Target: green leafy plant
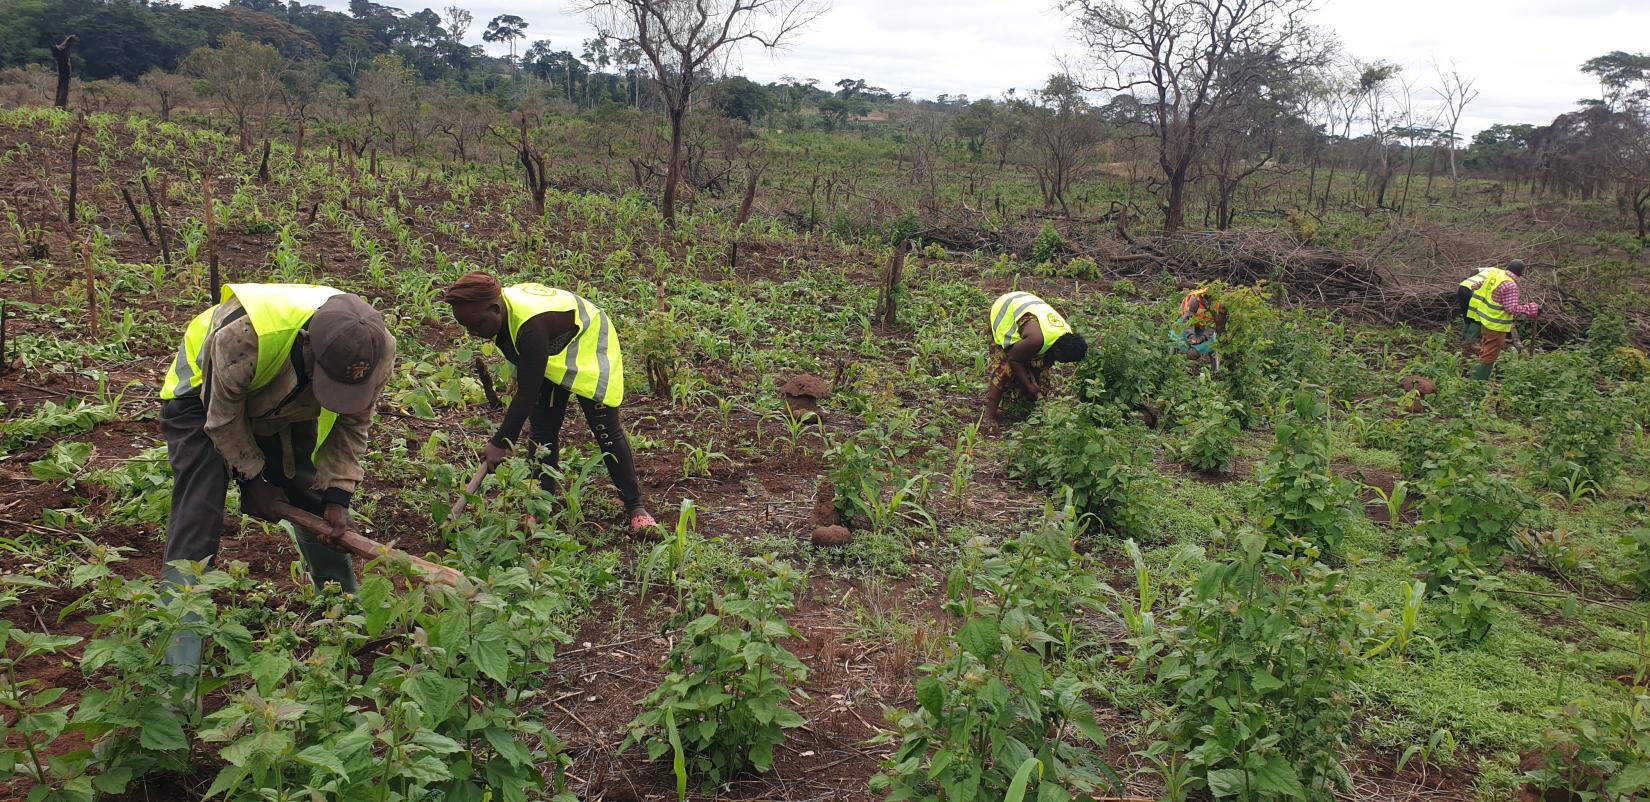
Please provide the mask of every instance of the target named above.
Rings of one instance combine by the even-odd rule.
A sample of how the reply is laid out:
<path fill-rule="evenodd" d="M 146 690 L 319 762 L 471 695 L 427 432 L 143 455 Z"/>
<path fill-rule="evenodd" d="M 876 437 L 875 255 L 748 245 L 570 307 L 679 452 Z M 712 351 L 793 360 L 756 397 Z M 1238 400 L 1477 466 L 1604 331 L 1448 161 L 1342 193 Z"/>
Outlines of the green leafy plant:
<path fill-rule="evenodd" d="M 1069 505 L 1061 516 L 1047 515 L 1042 526 L 997 550 L 986 545 L 952 572 L 947 582 L 947 609 L 963 621 L 955 635 L 953 652 L 945 661 L 920 667 L 915 711 L 889 711 L 896 730 L 874 740 L 898 744 L 870 787 L 890 800 L 1024 799 L 1035 778 L 1036 799 L 1064 801 L 1090 797 L 1121 783 L 1095 750 L 1107 741 L 1085 696 L 1095 688 L 1065 666 L 1077 643 L 1056 627 L 1075 608 L 1103 609 L 1098 587 L 1069 543 L 1076 531 L 1075 512 Z"/>
<path fill-rule="evenodd" d="M 34 659 L 57 654 L 83 640 L 76 636 L 59 636 L 16 629 L 11 621 L 0 620 L 0 707 L 6 714 L 0 724 L 0 782 L 20 775 L 28 784 L 30 802 L 93 802 L 98 791 L 117 792 L 125 787 L 121 772 L 93 776 L 88 773 L 94 764 L 91 749 L 65 750 L 55 754 L 51 748 L 69 728 L 68 710 L 54 705 L 67 689 L 62 687 L 43 688 L 41 679 L 19 679 L 17 666 Z"/>
<path fill-rule="evenodd" d="M 1338 555 L 1351 519 L 1351 483 L 1331 472 L 1329 429 L 1327 423 L 1328 408 L 1318 390 L 1301 389 L 1274 422 L 1277 443 L 1257 473 L 1259 488 L 1252 503 L 1257 520 L 1272 542 L 1273 550 L 1284 551 L 1298 548 Z"/>
<path fill-rule="evenodd" d="M 1551 791 L 1565 793 L 1567 798 L 1598 800 L 1602 802 L 1634 802 L 1650 794 L 1650 690 L 1634 688 L 1627 702 L 1596 705 L 1578 702 L 1547 713 L 1552 725 L 1543 738 L 1543 765 L 1525 774 L 1524 779 L 1543 793 Z"/>
<path fill-rule="evenodd" d="M 720 785 L 748 768 L 761 772 L 771 768 L 774 750 L 785 738 L 784 731 L 806 723 L 788 704 L 793 684 L 807 678 L 807 668 L 779 642 L 797 636 L 782 614 L 791 607 L 798 576 L 788 565 L 759 557 L 735 577 L 729 593 L 712 595 L 709 612 L 687 623 L 667 660 L 664 680 L 641 703 L 645 711 L 632 721 L 620 750 L 642 743 L 652 760 L 671 752 L 677 770 L 679 794 L 685 798 L 687 775 L 701 776 L 707 786 Z"/>
<path fill-rule="evenodd" d="M 1235 439 L 1241 432 L 1241 425 L 1234 406 L 1226 399 L 1218 384 L 1206 378 L 1196 383 L 1197 388 L 1188 399 L 1182 402 L 1175 413 L 1176 431 L 1179 441 L 1175 449 L 1180 461 L 1197 470 L 1207 472 L 1222 471 L 1228 466 L 1236 452 Z"/>
<path fill-rule="evenodd" d="M 1355 619 L 1342 574 L 1315 563 L 1270 552 L 1265 535 L 1247 532 L 1238 538 L 1238 551 L 1230 559 L 1205 563 L 1197 580 L 1171 617 L 1158 678 L 1171 704 L 1148 728 L 1154 740 L 1145 754 L 1165 763 L 1184 764 L 1183 784 L 1186 790 L 1201 790 L 1217 798 L 1248 800 L 1321 799 L 1351 784 L 1338 758 L 1351 738 L 1351 712 L 1344 698 L 1359 662 Z"/>
<path fill-rule="evenodd" d="M 1032 246 L 1031 260 L 1033 264 L 1040 264 L 1050 262 L 1065 249 L 1065 242 L 1063 238 L 1050 222 L 1045 222 Z"/>
<path fill-rule="evenodd" d="M 1623 578 L 1626 583 L 1635 588 L 1641 597 L 1650 599 L 1650 528 L 1640 527 L 1621 535 L 1620 544 L 1627 547 L 1634 562 Z"/>
<path fill-rule="evenodd" d="M 1010 473 L 1049 490 L 1069 488 L 1078 514 L 1097 520 L 1109 532 L 1121 537 L 1142 538 L 1153 531 L 1144 499 L 1150 491 L 1149 450 L 1127 439 L 1116 412 L 1111 413 L 1116 426 L 1102 428 L 1083 410 L 1068 404 L 1044 404 L 1030 422 L 1014 434 Z"/>

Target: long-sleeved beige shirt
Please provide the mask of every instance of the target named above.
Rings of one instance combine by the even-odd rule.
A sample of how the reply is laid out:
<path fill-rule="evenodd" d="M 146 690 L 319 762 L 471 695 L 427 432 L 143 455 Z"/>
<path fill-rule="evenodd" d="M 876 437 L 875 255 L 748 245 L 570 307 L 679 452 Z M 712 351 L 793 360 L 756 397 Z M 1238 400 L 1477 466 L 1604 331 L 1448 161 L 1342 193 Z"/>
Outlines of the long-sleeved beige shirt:
<path fill-rule="evenodd" d="M 307 379 L 301 383 L 289 357 L 283 361 L 281 370 L 265 388 L 249 391 L 258 361 L 258 338 L 249 318 L 243 316 L 212 330 L 201 364 L 209 392 L 205 430 L 236 476 L 245 478 L 259 475 L 265 468 L 265 456 L 254 438 L 279 435 L 294 423 L 317 420 L 322 410 Z M 360 460 L 365 451 L 372 410 L 358 415 L 339 415 L 331 431 L 315 455 L 316 478 L 312 489 L 322 491 L 334 489 L 352 493 L 365 476 Z M 397 342 L 389 335 L 384 358 L 372 378 L 375 393 L 381 393 L 392 375 Z M 233 299 L 223 304 L 214 318 L 214 325 L 242 307 L 237 299 Z M 307 342 L 301 346 L 303 363 L 313 369 L 315 359 Z M 292 476 L 290 463 L 284 473 Z"/>

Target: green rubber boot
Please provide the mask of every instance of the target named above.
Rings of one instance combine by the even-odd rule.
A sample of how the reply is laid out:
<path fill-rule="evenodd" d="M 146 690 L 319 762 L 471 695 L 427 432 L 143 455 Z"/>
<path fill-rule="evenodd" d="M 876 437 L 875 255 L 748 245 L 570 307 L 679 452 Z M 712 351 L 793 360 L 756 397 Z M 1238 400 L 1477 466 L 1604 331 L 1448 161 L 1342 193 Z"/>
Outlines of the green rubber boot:
<path fill-rule="evenodd" d="M 1477 380 L 1487 380 L 1491 378 L 1493 369 L 1493 365 L 1481 363 L 1474 368 L 1470 378 Z"/>

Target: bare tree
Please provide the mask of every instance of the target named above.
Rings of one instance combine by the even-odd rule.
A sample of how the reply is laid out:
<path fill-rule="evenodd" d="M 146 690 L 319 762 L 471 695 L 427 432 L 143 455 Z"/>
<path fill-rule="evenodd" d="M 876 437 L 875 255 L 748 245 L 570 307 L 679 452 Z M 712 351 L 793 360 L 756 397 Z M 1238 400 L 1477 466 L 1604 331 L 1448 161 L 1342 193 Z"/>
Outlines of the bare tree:
<path fill-rule="evenodd" d="M 190 73 L 202 79 L 205 92 L 220 101 L 234 118 L 241 150 L 245 151 L 252 141 L 251 128 L 254 121 L 263 117 L 279 93 L 281 77 L 288 63 L 272 46 L 249 39 L 236 31 L 221 37 L 218 48 L 200 47 L 188 57 L 183 66 Z"/>
<path fill-rule="evenodd" d="M 1218 118 L 1234 112 L 1250 89 L 1278 64 L 1288 72 L 1300 72 L 1323 59 L 1306 21 L 1317 0 L 1065 0 L 1063 7 L 1075 12 L 1077 33 L 1092 53 L 1101 75 L 1093 89 L 1140 94 L 1155 138 L 1165 197 L 1162 206 L 1165 232 L 1172 233 L 1183 226 L 1188 189 L 1201 154 L 1217 127 Z"/>
<path fill-rule="evenodd" d="M 666 107 L 671 139 L 661 211 L 667 224 L 674 226 L 684 121 L 695 92 L 703 86 L 718 58 L 746 41 L 771 49 L 780 46 L 827 9 L 821 0 L 584 0 L 583 9 L 598 29 L 600 35 L 617 40 L 621 48 L 636 47 L 649 62 L 653 80 Z"/>
<path fill-rule="evenodd" d="M 1023 120 L 1026 165 L 1037 177 L 1046 208 L 1060 207 L 1063 213 L 1070 214 L 1065 195 L 1074 183 L 1094 165 L 1094 150 L 1100 139 L 1101 127 L 1082 95 L 1081 87 L 1066 74 L 1052 75 L 1043 89 L 1034 93 L 1032 102 L 1016 102 L 1016 110 Z"/>
<path fill-rule="evenodd" d="M 162 122 L 170 122 L 172 110 L 192 95 L 193 84 L 185 77 L 156 68 L 142 75 L 137 82 L 138 86 L 147 91 L 155 109 L 157 115 Z"/>
<path fill-rule="evenodd" d="M 1441 64 L 1434 62 L 1440 85 L 1432 90 L 1441 97 L 1442 105 L 1440 121 L 1448 151 L 1448 161 L 1452 184 L 1451 193 L 1452 200 L 1458 196 L 1459 182 L 1456 159 L 1456 144 L 1459 140 L 1458 131 L 1465 109 L 1479 94 L 1474 88 L 1475 78 L 1464 77 L 1453 62 L 1447 71 Z"/>

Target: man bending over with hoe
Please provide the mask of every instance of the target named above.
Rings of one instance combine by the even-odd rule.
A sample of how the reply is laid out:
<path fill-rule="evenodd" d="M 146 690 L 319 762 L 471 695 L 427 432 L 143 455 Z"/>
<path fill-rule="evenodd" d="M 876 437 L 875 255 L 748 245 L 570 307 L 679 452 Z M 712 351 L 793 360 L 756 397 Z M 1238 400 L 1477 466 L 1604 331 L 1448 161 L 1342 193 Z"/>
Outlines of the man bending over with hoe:
<path fill-rule="evenodd" d="M 332 530 L 317 537 L 298 527 L 298 546 L 316 584 L 336 582 L 348 593 L 357 588 L 350 556 L 330 548 L 352 525 L 349 511 L 353 492 L 365 476 L 361 462 L 376 401 L 393 372 L 397 344 L 380 315 L 360 297 L 323 286 L 292 284 L 229 284 L 222 288 L 221 302 L 192 319 L 162 387 L 161 426 L 174 476 L 164 561 L 208 561 L 216 556 L 222 534 L 228 481 L 233 478 L 239 486 L 242 512 L 262 520 L 277 521 L 276 503 L 284 503 L 323 518 Z M 199 666 L 202 643 L 192 633 L 177 636 L 166 653 L 168 662 L 192 673 Z M 168 564 L 163 575 L 167 583 L 184 584 L 188 579 Z"/>
<path fill-rule="evenodd" d="M 568 291 L 530 282 L 504 287 L 493 276 L 475 271 L 462 277 L 444 292 L 442 298 L 452 305 L 454 318 L 473 336 L 494 340 L 507 360 L 516 365 L 518 389 L 498 430 L 486 445 L 483 456 L 484 470 L 489 472 L 508 457 L 525 421 L 531 420 L 531 442 L 542 447 L 541 466 L 555 470 L 559 460 L 559 436 L 570 396 L 575 396 L 597 442 L 608 471 L 624 505 L 630 532 L 639 533 L 657 525 L 643 504 L 632 451 L 618 415 L 624 392 L 623 364 L 617 331 L 607 314 L 587 300 Z M 540 471 L 540 483 L 553 492 L 554 480 L 547 469 Z"/>
<path fill-rule="evenodd" d="M 1033 402 L 1040 398 L 1048 370 L 1054 362 L 1079 362 L 1087 356 L 1087 344 L 1054 308 L 1036 296 L 1026 292 L 1011 292 L 997 298 L 992 306 L 988 323 L 993 361 L 985 411 L 989 420 L 1001 423 L 1000 405 L 1005 391 L 1017 391 Z"/>
<path fill-rule="evenodd" d="M 1514 331 L 1515 316 L 1534 318 L 1541 312 L 1539 303 L 1521 303 L 1519 280 L 1525 271 L 1525 264 L 1519 260 L 1512 260 L 1506 268 L 1486 268 L 1464 284 L 1473 291 L 1469 300 L 1463 344 L 1470 349 L 1474 340 L 1478 340 L 1478 363 L 1470 377 L 1474 379 L 1485 380 L 1491 377 L 1494 365 L 1506 345 L 1510 333 Z"/>

